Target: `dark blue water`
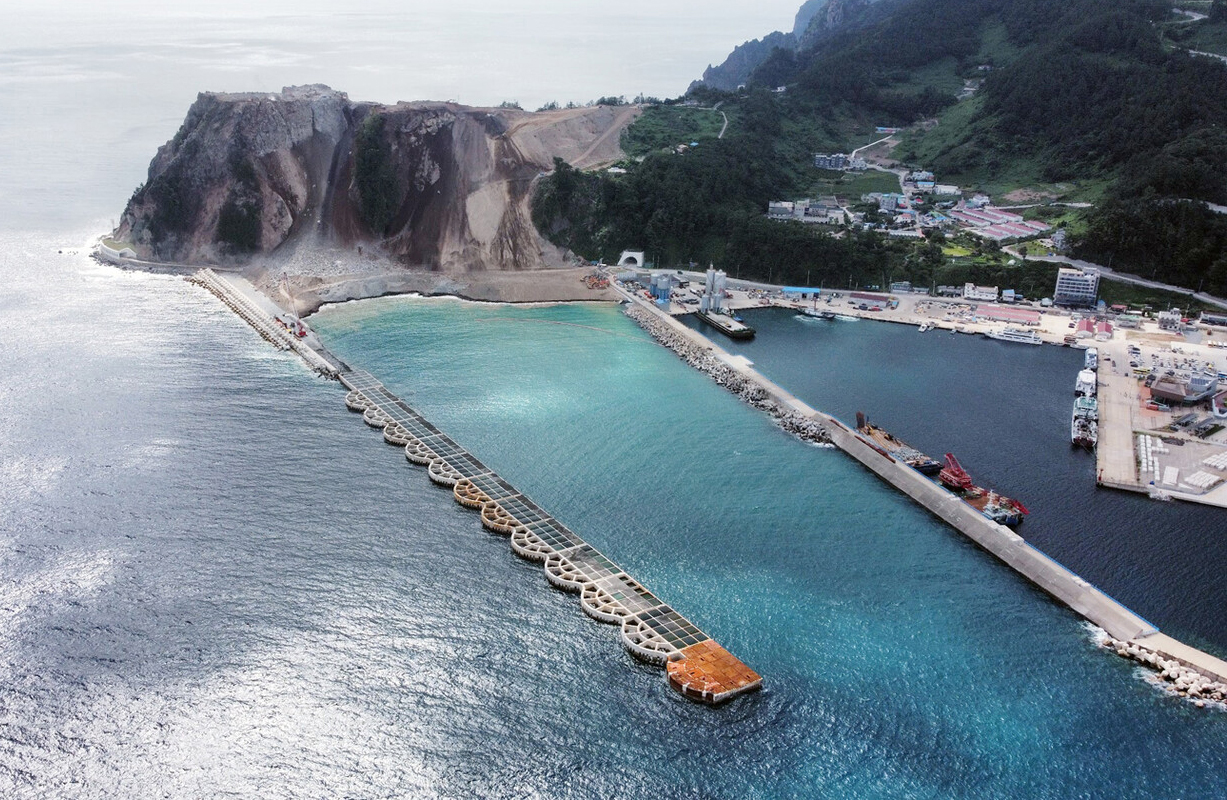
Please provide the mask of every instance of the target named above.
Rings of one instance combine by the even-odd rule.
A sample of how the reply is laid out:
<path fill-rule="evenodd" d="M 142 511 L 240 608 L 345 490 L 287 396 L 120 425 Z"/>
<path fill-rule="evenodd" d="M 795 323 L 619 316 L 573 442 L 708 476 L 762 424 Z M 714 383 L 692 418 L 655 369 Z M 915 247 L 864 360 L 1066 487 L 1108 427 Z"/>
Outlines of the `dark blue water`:
<path fill-rule="evenodd" d="M 1023 501 L 1032 512 L 1020 531 L 1028 540 L 1169 633 L 1223 655 L 1227 653 L 1227 550 L 1227 514 L 1221 509 L 1178 503 L 1159 503 L 1135 494 L 1096 488 L 1094 454 L 1069 446 L 1068 425 L 1074 377 L 1083 364 L 1082 350 L 1025 346 L 939 331 L 918 334 L 915 327 L 872 322 L 821 321 L 780 310 L 754 310 L 746 315 L 761 335 L 747 343 L 722 340 L 721 344 L 752 359 L 761 371 L 813 405 L 852 423 L 858 410 L 919 449 L 938 458 L 951 450 L 980 483 Z"/>

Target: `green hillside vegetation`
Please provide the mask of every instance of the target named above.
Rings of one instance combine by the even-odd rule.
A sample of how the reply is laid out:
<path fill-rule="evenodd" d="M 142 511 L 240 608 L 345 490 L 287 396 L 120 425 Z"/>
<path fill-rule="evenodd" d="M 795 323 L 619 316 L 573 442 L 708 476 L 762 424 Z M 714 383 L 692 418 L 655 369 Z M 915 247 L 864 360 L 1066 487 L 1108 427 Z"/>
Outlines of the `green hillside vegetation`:
<path fill-rule="evenodd" d="M 852 149 L 877 125 L 907 126 L 934 117 L 938 124 L 916 127 L 894 154 L 911 165 L 934 170 L 942 182 L 952 181 L 994 192 L 1029 187 L 1068 199 L 1091 199 L 1098 206 L 1067 222 L 1079 255 L 1116 268 L 1227 295 L 1227 270 L 1220 255 L 1227 240 L 1227 219 L 1185 199 L 1227 203 L 1227 65 L 1165 46 L 1172 6 L 1163 0 L 884 0 L 862 27 L 833 33 L 807 51 L 775 51 L 750 78 L 751 92 L 738 98 L 703 89 L 705 103 L 723 97 L 740 115 L 726 136 L 683 156 L 652 154 L 620 180 L 570 174 L 571 191 L 559 191 L 560 171 L 540 186 L 546 205 L 538 221 L 552 239 L 585 255 L 611 257 L 624 246 L 639 245 L 661 266 L 706 261 L 761 277 L 777 269 L 764 254 L 805 260 L 832 274 L 919 273 L 929 249 L 849 233 L 836 240 L 810 227 L 802 232 L 761 219 L 768 200 L 816 194 L 826 179 L 810 165 L 812 151 Z M 983 78 L 974 99 L 957 101 L 952 91 Z M 767 91 L 783 84 L 783 95 Z"/>
<path fill-rule="evenodd" d="M 811 189 L 805 193 L 811 197 L 832 195 L 847 199 L 855 205 L 863 195 L 875 192 L 886 193 L 899 192 L 900 186 L 898 177 L 892 173 L 870 170 L 863 172 L 839 172 L 824 170 L 816 170 L 819 178 L 811 184 Z"/>
<path fill-rule="evenodd" d="M 1166 42 L 1170 47 L 1227 55 L 1227 2 L 1217 0 L 1213 2 L 1189 3 L 1178 3 L 1177 7 L 1208 15 L 1208 19 L 1195 21 L 1175 16 L 1161 26 L 1161 30 Z"/>
<path fill-rule="evenodd" d="M 623 149 L 629 157 L 641 157 L 657 151 L 670 149 L 679 144 L 715 139 L 720 133 L 724 120 L 720 112 L 705 108 L 687 107 L 675 105 L 658 105 L 648 107 L 624 133 L 621 142 Z"/>

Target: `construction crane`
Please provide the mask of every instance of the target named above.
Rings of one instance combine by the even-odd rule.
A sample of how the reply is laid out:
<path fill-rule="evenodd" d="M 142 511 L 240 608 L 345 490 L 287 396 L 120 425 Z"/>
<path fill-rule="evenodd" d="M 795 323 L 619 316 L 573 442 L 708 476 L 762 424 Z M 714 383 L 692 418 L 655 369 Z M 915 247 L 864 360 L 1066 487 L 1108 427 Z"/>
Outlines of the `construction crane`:
<path fill-rule="evenodd" d="M 972 487 L 972 478 L 963 468 L 952 453 L 945 453 L 945 460 L 946 464 L 939 474 L 939 480 L 948 487 L 958 491 L 966 491 Z"/>

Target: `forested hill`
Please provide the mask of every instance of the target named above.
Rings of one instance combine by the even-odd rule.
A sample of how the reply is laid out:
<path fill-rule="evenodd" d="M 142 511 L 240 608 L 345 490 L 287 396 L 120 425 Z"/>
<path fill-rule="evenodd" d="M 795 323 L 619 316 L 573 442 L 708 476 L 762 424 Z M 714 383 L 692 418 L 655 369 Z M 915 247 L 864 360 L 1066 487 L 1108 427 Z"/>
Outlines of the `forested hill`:
<path fill-rule="evenodd" d="M 745 231 L 733 212 L 762 215 L 766 197 L 803 193 L 806 154 L 824 144 L 843 151 L 866 141 L 873 125 L 913 126 L 894 155 L 907 165 L 934 170 L 943 181 L 993 190 L 1067 183 L 1096 205 L 1075 225 L 1079 255 L 1188 286 L 1227 294 L 1227 219 L 1196 200 L 1227 204 L 1227 66 L 1217 59 L 1191 55 L 1163 33 L 1175 16 L 1169 0 L 881 0 L 855 25 L 836 30 L 800 49 L 777 48 L 752 72 L 746 94 L 723 95 L 704 87 L 691 95 L 741 110 L 744 126 L 732 125 L 729 139 L 669 165 L 655 165 L 653 155 L 604 196 L 623 205 L 590 231 L 604 231 L 608 242 L 633 235 L 667 259 L 730 256 L 740 250 L 731 231 Z M 707 173 L 738 157 L 757 167 L 745 182 Z M 701 213 L 673 207 L 683 196 L 705 204 Z M 670 175 L 667 191 L 653 192 L 662 171 Z M 550 221 L 556 232 L 566 227 L 565 215 Z M 663 220 L 685 218 L 685 225 L 665 225 Z M 652 223 L 636 233 L 634 222 Z M 784 94 L 764 91 L 787 86 Z"/>

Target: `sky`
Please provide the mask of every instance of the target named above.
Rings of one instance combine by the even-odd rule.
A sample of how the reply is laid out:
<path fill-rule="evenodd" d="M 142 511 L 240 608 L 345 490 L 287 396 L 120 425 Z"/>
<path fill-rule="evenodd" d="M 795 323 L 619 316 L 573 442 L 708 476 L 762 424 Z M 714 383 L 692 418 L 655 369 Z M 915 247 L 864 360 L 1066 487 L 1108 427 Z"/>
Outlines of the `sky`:
<path fill-rule="evenodd" d="M 43 0 L 36 9 L 3 0 L 8 35 L 0 48 L 0 83 L 14 79 L 4 71 L 5 61 L 38 48 L 63 51 L 107 44 L 138 59 L 154 56 L 165 61 L 168 48 L 183 57 L 177 67 L 199 68 L 200 83 L 189 90 L 270 91 L 291 83 L 326 83 L 358 99 L 382 101 L 435 99 L 482 105 L 515 99 L 529 109 L 551 100 L 584 102 L 608 94 L 677 96 L 711 63 L 719 63 L 738 44 L 777 29 L 790 30 L 801 0 L 683 0 L 656 2 L 649 0 L 540 0 L 528 3 L 501 3 L 472 0 L 368 0 L 356 6 L 321 0 L 206 1 L 186 4 L 109 0 L 90 4 L 76 0 Z"/>

